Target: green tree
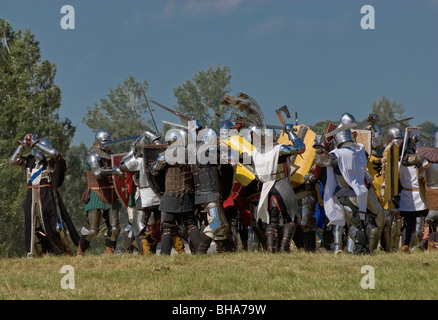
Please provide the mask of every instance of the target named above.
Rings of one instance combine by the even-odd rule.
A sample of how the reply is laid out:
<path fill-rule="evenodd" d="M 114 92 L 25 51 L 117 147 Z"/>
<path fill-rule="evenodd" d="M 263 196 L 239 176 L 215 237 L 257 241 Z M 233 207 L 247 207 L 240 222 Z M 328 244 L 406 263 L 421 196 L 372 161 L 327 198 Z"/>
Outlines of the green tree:
<path fill-rule="evenodd" d="M 417 125 L 421 128 L 421 135 L 425 144 L 426 147 L 431 147 L 432 145 L 431 141 L 435 130 L 438 129 L 438 126 L 434 123 L 430 121 L 426 121 Z"/>
<path fill-rule="evenodd" d="M 86 115 L 83 119 L 83 123 L 96 132 L 101 129 L 106 130 L 111 133 L 113 140 L 116 140 L 138 135 L 142 132 L 148 129 L 154 131 L 156 131 L 151 120 L 147 119 L 148 115 L 150 118 L 147 102 L 144 97 L 142 89 L 146 92 L 148 85 L 146 81 L 142 83 L 136 81 L 134 77 L 130 75 L 122 84 L 117 84 L 115 89 L 110 88 L 106 99 L 100 99 L 100 103 L 94 103 L 93 107 L 88 106 Z M 129 149 L 129 145 L 134 141 L 128 141 L 119 143 L 113 145 L 112 150 L 116 153 L 127 152 Z"/>
<path fill-rule="evenodd" d="M 81 142 L 80 146 L 72 145 L 65 156 L 68 166 L 61 194 L 63 198 L 64 202 L 75 225 L 78 229 L 83 225 L 85 217 L 84 211 L 85 207 L 81 200 L 81 195 L 87 188 L 87 182 L 84 174 L 85 170 L 85 162 L 89 151 L 85 144 Z"/>
<path fill-rule="evenodd" d="M 176 111 L 187 116 L 197 118 L 204 127 L 211 127 L 217 130 L 222 120 L 228 119 L 229 113 L 221 110 L 221 101 L 223 97 L 231 92 L 230 82 L 231 78 L 229 67 L 222 67 L 218 65 L 213 69 L 210 65 L 206 71 L 200 70 L 194 76 L 192 81 L 186 80 L 184 84 L 172 89 L 177 100 L 177 104 Z"/>
<path fill-rule="evenodd" d="M 68 150 L 75 128 L 69 119 L 61 120 L 58 113 L 61 103 L 61 91 L 54 81 L 56 73 L 56 65 L 46 60 L 42 60 L 39 47 L 39 43 L 29 29 L 23 32 L 19 29 L 15 31 L 6 20 L 0 18 L 0 141 L 0 177 L 3 186 L 0 191 L 0 255 L 4 256 L 15 255 L 24 253 L 24 217 L 22 205 L 26 189 L 25 177 L 20 170 L 9 165 L 8 160 L 18 145 L 16 140 L 22 140 L 26 134 L 31 133 L 38 138 L 47 137 L 55 148 L 64 153 Z"/>
<path fill-rule="evenodd" d="M 338 124 L 339 122 L 340 121 L 327 120 L 323 120 L 325 121 L 320 121 L 314 124 L 309 126 L 313 132 L 314 131 L 316 134 L 325 133 L 327 130 L 328 126 L 330 123 L 334 124 Z"/>
<path fill-rule="evenodd" d="M 389 124 L 397 120 L 401 120 L 405 118 L 404 112 L 405 111 L 401 103 L 397 103 L 393 101 L 391 103 L 386 97 L 382 97 L 378 102 L 373 101 L 371 105 L 371 113 L 377 114 L 380 118 L 379 123 L 382 129 L 384 137 L 385 142 L 387 138 L 387 130 L 390 125 Z M 403 124 L 393 124 L 398 126 L 404 128 Z M 402 122 L 406 125 L 409 125 L 409 121 Z"/>

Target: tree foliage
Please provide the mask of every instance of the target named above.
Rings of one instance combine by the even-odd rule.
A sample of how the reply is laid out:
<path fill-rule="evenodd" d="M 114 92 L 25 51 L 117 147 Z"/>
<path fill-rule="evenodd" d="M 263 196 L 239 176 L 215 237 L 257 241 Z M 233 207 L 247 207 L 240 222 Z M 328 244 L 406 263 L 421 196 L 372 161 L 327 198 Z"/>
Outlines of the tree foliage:
<path fill-rule="evenodd" d="M 200 70 L 194 76 L 192 81 L 186 80 L 184 84 L 180 85 L 173 89 L 174 95 L 177 100 L 177 104 L 176 111 L 187 116 L 197 118 L 204 127 L 211 127 L 217 130 L 221 121 L 228 118 L 228 114 L 220 110 L 220 102 L 224 96 L 231 92 L 230 82 L 231 78 L 230 72 L 230 68 L 226 66 L 224 68 L 218 65 L 213 69 L 210 65 L 205 71 Z"/>
<path fill-rule="evenodd" d="M 39 47 L 39 43 L 29 29 L 23 32 L 19 29 L 15 31 L 7 20 L 0 19 L 0 147 L 2 151 L 0 157 L 0 179 L 4 187 L 0 189 L 0 255 L 15 255 L 24 253 L 24 217 L 22 205 L 26 188 L 24 175 L 20 170 L 9 165 L 8 160 L 18 145 L 16 140 L 22 140 L 26 134 L 31 133 L 38 138 L 47 137 L 51 142 L 53 146 L 63 153 L 67 151 L 75 131 L 69 119 L 60 119 L 58 112 L 61 104 L 61 90 L 54 82 L 56 71 L 56 65 L 46 60 L 42 60 Z"/>
<path fill-rule="evenodd" d="M 107 98 L 101 99 L 99 103 L 94 103 L 93 107 L 88 106 L 86 115 L 83 119 L 83 123 L 96 132 L 101 129 L 106 130 L 111 133 L 113 140 L 116 140 L 138 135 L 143 131 L 148 130 L 156 131 L 152 121 L 146 117 L 150 117 L 148 106 L 143 94 L 142 87 L 146 94 L 148 86 L 146 80 L 142 83 L 136 81 L 134 77 L 130 75 L 122 84 L 117 84 L 115 89 L 110 88 Z M 133 141 L 128 141 L 122 143 L 114 144 L 112 149 L 115 153 L 120 152 L 126 152 Z"/>

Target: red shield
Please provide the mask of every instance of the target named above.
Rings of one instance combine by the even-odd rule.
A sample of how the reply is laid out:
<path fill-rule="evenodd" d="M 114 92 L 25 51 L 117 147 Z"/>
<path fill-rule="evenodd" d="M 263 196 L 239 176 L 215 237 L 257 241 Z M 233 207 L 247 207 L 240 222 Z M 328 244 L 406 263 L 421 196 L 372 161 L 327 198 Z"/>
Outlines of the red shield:
<path fill-rule="evenodd" d="M 119 198 L 123 203 L 126 207 L 128 207 L 130 195 L 128 191 L 128 186 L 126 182 L 126 173 L 125 173 L 121 176 L 113 175 L 113 184 L 116 192 Z M 128 153 L 125 153 L 121 154 L 112 154 L 111 156 L 112 166 L 115 167 L 113 166 L 119 167 L 121 162 L 123 158 Z"/>

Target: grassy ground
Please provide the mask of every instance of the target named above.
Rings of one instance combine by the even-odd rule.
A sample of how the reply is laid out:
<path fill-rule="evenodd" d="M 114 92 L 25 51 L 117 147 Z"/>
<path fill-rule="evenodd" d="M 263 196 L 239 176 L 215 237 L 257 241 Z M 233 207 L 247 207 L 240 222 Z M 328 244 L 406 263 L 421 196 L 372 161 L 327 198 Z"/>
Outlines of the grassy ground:
<path fill-rule="evenodd" d="M 415 251 L 408 254 L 378 252 L 372 255 L 358 256 L 344 254 L 318 253 L 307 253 L 296 250 L 288 254 L 270 254 L 259 252 L 242 252 L 226 254 L 213 254 L 198 256 L 188 254 L 184 255 L 162 256 L 158 255 L 146 256 L 122 254 L 113 256 L 97 255 L 89 255 L 81 258 L 73 257 L 56 257 L 50 256 L 28 260 L 24 258 L 9 258 L 0 260 L 0 299 L 5 300 L 143 300 L 334 300 L 425 300 L 438 298 L 438 286 L 434 285 L 438 275 L 438 252 L 425 252 Z M 61 273 L 61 268 L 66 265 L 71 266 L 74 270 L 74 289 L 63 289 L 61 283 L 64 276 L 73 276 L 71 272 Z M 360 284 L 371 285 L 372 281 L 361 278 L 373 276 L 369 271 L 362 273 L 362 268 L 368 265 L 374 269 L 374 289 L 364 289 Z"/>

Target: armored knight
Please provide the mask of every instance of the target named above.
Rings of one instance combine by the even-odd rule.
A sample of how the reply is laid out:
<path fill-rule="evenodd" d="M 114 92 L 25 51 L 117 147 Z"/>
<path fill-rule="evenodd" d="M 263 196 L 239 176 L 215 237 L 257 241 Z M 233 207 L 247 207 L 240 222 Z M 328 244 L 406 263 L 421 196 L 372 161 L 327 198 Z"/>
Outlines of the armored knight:
<path fill-rule="evenodd" d="M 259 147 L 253 151 L 252 157 L 254 165 L 254 169 L 257 179 L 263 182 L 259 201 L 255 216 L 257 221 L 260 220 L 267 224 L 265 233 L 266 239 L 266 248 L 268 252 L 273 253 L 277 252 L 278 247 L 277 242 L 279 242 L 279 248 L 281 252 L 290 252 L 290 243 L 296 229 L 297 225 L 295 221 L 299 213 L 299 206 L 291 183 L 289 170 L 290 166 L 289 160 L 289 156 L 303 153 L 305 149 L 304 141 L 298 138 L 294 131 L 292 125 L 286 125 L 285 129 L 293 145 L 277 144 L 265 144 L 261 146 L 258 140 L 262 138 L 262 135 L 253 134 L 254 145 Z"/>
<path fill-rule="evenodd" d="M 347 251 L 350 253 L 368 253 L 368 240 L 365 230 L 365 216 L 367 212 L 367 208 L 368 190 L 365 184 L 365 177 L 367 161 L 366 151 L 363 144 L 355 143 L 350 129 L 351 129 L 356 122 L 353 116 L 349 113 L 345 113 L 341 116 L 340 123 L 334 130 L 337 132 L 334 137 L 335 148 L 327 154 L 323 152 L 316 155 L 315 162 L 318 166 L 326 167 L 327 178 L 325 187 L 324 198 L 324 206 L 325 212 L 329 221 L 329 225 L 333 225 L 333 250 L 335 253 L 343 251 L 342 244 L 345 224 L 347 223 L 348 227 L 348 238 Z"/>
<path fill-rule="evenodd" d="M 391 241 L 390 239 L 391 247 L 391 251 L 398 251 L 402 234 L 402 228 L 403 224 L 402 219 L 400 215 L 399 206 L 399 198 L 398 189 L 393 191 L 396 193 L 391 199 L 388 206 L 393 213 L 391 228 Z M 387 129 L 387 137 L 388 135 L 387 144 L 387 148 L 391 148 L 392 144 L 396 145 L 398 150 L 401 150 L 404 138 L 404 134 L 402 130 L 397 126 L 392 126 Z M 397 152 L 397 159 L 392 160 L 397 163 L 397 167 L 398 169 L 399 158 L 399 152 Z M 396 178 L 398 184 L 399 180 L 398 175 L 398 170 L 397 171 Z"/>
<path fill-rule="evenodd" d="M 146 176 L 145 162 L 143 158 L 144 147 L 148 145 L 161 144 L 160 137 L 153 132 L 147 130 L 141 134 L 139 138 L 132 144 L 131 149 L 128 153 L 122 160 L 119 167 L 122 172 L 133 172 L 133 181 L 136 187 L 134 212 L 131 220 L 131 224 L 133 228 L 133 234 L 140 242 L 138 245 L 141 253 L 146 254 L 155 252 L 159 239 L 153 232 L 158 230 L 161 214 L 158 209 L 160 199 L 151 188 Z"/>
<path fill-rule="evenodd" d="M 403 160 L 402 165 L 414 166 L 418 169 L 417 173 L 418 179 L 418 187 L 420 196 L 422 201 L 426 206 L 428 210 L 427 216 L 425 218 L 425 223 L 428 227 L 422 239 L 430 250 L 437 249 L 438 240 L 436 228 L 438 224 L 438 141 L 438 130 L 435 130 L 432 139 L 432 147 L 428 147 L 420 146 L 416 153 L 408 154 Z"/>
<path fill-rule="evenodd" d="M 22 167 L 26 176 L 28 189 L 24 203 L 25 219 L 25 242 L 27 257 L 31 259 L 34 255 L 39 256 L 48 253 L 73 255 L 71 249 L 67 235 L 67 229 L 75 246 L 79 244 L 79 236 L 59 193 L 58 189 L 62 186 L 67 166 L 65 159 L 51 144 L 48 138 L 43 138 L 36 141 L 32 135 L 28 133 L 22 141 L 18 141 L 19 145 L 9 160 L 10 164 Z M 26 156 L 22 156 L 26 149 L 32 149 L 31 154 Z"/>
<path fill-rule="evenodd" d="M 101 217 L 105 220 L 107 230 L 105 246 L 105 254 L 113 254 L 117 244 L 117 240 L 120 233 L 120 226 L 119 222 L 121 203 L 119 200 L 113 184 L 113 175 L 123 176 L 123 174 L 119 168 L 112 165 L 111 152 L 111 134 L 105 130 L 100 130 L 96 132 L 94 146 L 88 155 L 86 161 L 86 173 L 88 188 L 83 194 L 82 199 L 85 205 L 86 217 L 86 223 L 81 230 L 81 237 L 77 255 L 81 257 L 89 247 L 92 240 L 98 235 Z"/>
<path fill-rule="evenodd" d="M 368 119 L 367 119 L 370 125 L 366 128 L 371 131 L 371 153 L 368 160 L 367 169 L 371 181 L 370 186 L 370 192 L 368 196 L 368 209 L 376 216 L 366 215 L 367 234 L 369 241 L 369 248 L 373 253 L 377 248 L 380 241 L 382 246 L 387 253 L 392 250 L 391 235 L 391 228 L 393 221 L 393 217 L 394 213 L 391 209 L 387 207 L 381 192 L 384 181 L 384 176 L 382 170 L 382 158 L 383 160 L 385 150 L 383 138 L 383 131 L 378 123 L 380 118 L 375 114 L 369 114 Z M 384 158 L 389 160 L 389 157 Z"/>
<path fill-rule="evenodd" d="M 399 173 L 399 178 L 401 189 L 400 194 L 399 207 L 400 215 L 403 219 L 402 234 L 402 252 L 409 253 L 410 251 L 423 236 L 424 220 L 428 213 L 428 209 L 421 196 L 419 186 L 417 167 L 421 167 L 418 156 L 417 151 L 423 144 L 421 139 L 419 130 L 409 130 L 413 127 L 408 127 L 405 132 L 404 143 L 404 149 L 400 160 Z"/>
<path fill-rule="evenodd" d="M 197 253 L 200 243 L 200 234 L 195 213 L 195 191 L 192 168 L 188 161 L 189 152 L 188 147 L 188 134 L 186 130 L 182 129 L 170 129 L 166 134 L 166 139 L 169 143 L 169 147 L 162 153 L 157 158 L 151 169 L 152 174 L 157 175 L 164 172 L 165 190 L 160 202 L 159 209 L 162 214 L 161 254 L 170 255 L 172 246 L 172 240 L 178 229 L 178 224 L 182 223 L 188 236 L 188 243 L 193 253 Z"/>
<path fill-rule="evenodd" d="M 196 163 L 192 165 L 193 174 L 195 186 L 195 203 L 199 211 L 206 214 L 207 225 L 201 234 L 201 241 L 198 252 L 206 254 L 213 239 L 216 244 L 216 248 L 217 252 L 232 251 L 236 249 L 231 236 L 231 232 L 229 224 L 223 208 L 223 202 L 230 194 L 234 178 L 234 169 L 229 163 L 221 163 L 220 150 L 218 143 L 218 134 L 213 128 L 208 128 L 200 131 L 199 136 L 203 136 L 197 145 L 196 154 Z"/>

